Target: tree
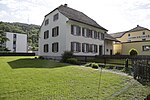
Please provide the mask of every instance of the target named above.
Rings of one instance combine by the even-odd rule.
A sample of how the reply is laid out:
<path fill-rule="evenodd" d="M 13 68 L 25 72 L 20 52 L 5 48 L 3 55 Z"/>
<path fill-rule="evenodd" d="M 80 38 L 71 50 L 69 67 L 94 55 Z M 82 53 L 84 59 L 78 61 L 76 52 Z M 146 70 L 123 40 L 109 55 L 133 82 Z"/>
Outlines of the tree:
<path fill-rule="evenodd" d="M 10 40 L 6 37 L 6 33 L 4 31 L 0 30 L 0 51 L 8 51 L 8 49 L 2 45 L 5 43 L 7 43 L 5 42 Z"/>

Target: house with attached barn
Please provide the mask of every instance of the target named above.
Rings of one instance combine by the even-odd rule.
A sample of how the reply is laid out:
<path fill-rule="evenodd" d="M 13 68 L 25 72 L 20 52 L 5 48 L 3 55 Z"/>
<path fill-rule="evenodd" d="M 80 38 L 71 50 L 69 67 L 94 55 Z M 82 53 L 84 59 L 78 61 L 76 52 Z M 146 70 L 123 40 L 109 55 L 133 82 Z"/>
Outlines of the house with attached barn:
<path fill-rule="evenodd" d="M 109 35 L 106 36 L 108 38 L 106 39 L 107 45 L 107 50 L 105 50 L 104 41 L 105 43 L 105 33 L 106 35 L 108 30 L 101 26 L 95 21 L 83 13 L 67 6 L 67 4 L 63 5 L 61 5 L 46 15 L 40 29 L 39 38 L 39 56 L 42 56 L 46 58 L 61 59 L 61 55 L 65 52 L 63 51 L 72 51 L 74 55 L 87 56 L 104 55 L 108 49 L 109 53 L 106 54 L 110 54 L 110 52 L 114 52 L 112 50 L 113 47 L 111 42 L 115 40 L 110 39 Z M 109 47 L 110 45 L 110 49 Z"/>

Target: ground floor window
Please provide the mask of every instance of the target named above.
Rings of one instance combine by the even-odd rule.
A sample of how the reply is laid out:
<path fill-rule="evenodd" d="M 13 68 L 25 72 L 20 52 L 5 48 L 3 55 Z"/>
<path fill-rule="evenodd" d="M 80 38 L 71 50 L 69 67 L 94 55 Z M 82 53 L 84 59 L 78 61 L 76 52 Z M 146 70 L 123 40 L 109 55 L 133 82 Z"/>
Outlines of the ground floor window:
<path fill-rule="evenodd" d="M 145 45 L 142 47 L 143 51 L 150 51 L 150 45 Z"/>
<path fill-rule="evenodd" d="M 54 42 L 56 43 L 52 43 L 52 52 L 56 53 L 57 52 L 59 51 L 59 46 L 58 42 Z"/>
<path fill-rule="evenodd" d="M 81 43 L 77 42 L 71 42 L 71 51 L 74 52 L 80 52 L 81 50 Z"/>
<path fill-rule="evenodd" d="M 50 50 L 47 48 L 49 48 L 48 44 L 45 44 L 44 46 L 44 50 L 42 50 L 46 53 Z"/>
<path fill-rule="evenodd" d="M 90 49 L 89 46 L 90 48 L 89 44 L 85 43 L 82 43 L 82 52 L 89 52 L 90 50 Z"/>

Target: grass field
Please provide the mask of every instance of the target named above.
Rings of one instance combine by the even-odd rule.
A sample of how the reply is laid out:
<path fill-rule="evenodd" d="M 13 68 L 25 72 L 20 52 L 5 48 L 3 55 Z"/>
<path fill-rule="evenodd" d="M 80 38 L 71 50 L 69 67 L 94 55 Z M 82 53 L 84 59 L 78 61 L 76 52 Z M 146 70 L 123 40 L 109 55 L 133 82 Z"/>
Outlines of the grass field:
<path fill-rule="evenodd" d="M 150 87 L 146 86 L 142 86 L 141 84 L 129 77 L 108 72 L 102 72 L 100 88 L 100 90 L 98 93 L 100 72 L 101 71 L 79 66 L 70 65 L 49 60 L 44 60 L 34 59 L 31 57 L 0 57 L 0 100 L 55 100 L 97 100 L 97 97 L 99 97 L 99 100 L 143 100 L 149 93 L 150 95 Z"/>

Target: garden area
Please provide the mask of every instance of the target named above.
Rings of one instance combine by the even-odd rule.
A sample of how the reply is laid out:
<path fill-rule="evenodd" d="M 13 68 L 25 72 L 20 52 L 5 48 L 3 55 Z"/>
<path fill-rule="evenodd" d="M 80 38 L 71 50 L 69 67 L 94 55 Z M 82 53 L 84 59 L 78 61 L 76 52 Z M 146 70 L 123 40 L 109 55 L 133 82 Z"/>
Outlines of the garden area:
<path fill-rule="evenodd" d="M 40 99 L 45 100 L 144 100 L 150 93 L 150 86 L 140 84 L 139 82 L 135 80 L 131 77 L 127 75 L 119 74 L 114 73 L 110 71 L 107 71 L 107 69 L 94 69 L 90 67 L 86 67 L 82 65 L 73 65 L 65 63 L 62 63 L 54 60 L 44 59 L 35 59 L 34 55 L 33 57 L 14 56 L 10 57 L 9 57 L 0 57 L 0 100 L 36 100 Z"/>

